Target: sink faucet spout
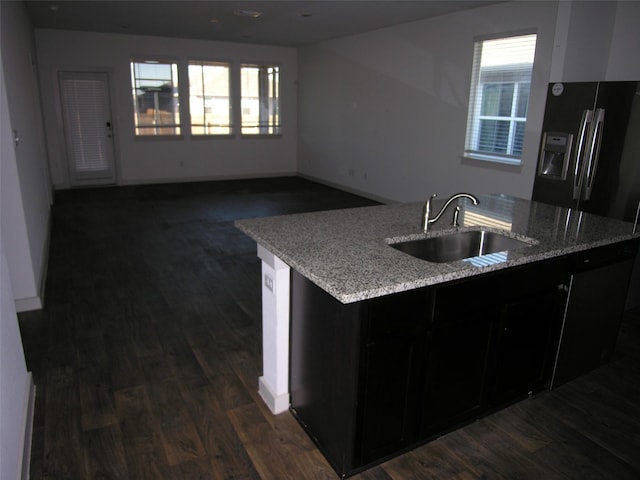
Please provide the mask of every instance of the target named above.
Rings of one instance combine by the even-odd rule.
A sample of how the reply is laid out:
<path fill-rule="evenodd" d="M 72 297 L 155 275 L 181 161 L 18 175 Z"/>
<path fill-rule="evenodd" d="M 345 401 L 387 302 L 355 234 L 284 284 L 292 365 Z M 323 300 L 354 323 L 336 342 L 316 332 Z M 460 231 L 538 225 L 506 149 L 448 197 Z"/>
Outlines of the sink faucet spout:
<path fill-rule="evenodd" d="M 437 214 L 431 219 L 432 200 L 437 197 L 437 193 L 432 195 L 427 199 L 423 208 L 422 223 L 422 231 L 427 234 L 429 225 L 436 222 L 442 215 L 449 205 L 454 201 L 460 198 L 467 198 L 471 200 L 474 205 L 478 205 L 479 201 L 475 196 L 467 193 L 457 193 L 449 198 Z"/>

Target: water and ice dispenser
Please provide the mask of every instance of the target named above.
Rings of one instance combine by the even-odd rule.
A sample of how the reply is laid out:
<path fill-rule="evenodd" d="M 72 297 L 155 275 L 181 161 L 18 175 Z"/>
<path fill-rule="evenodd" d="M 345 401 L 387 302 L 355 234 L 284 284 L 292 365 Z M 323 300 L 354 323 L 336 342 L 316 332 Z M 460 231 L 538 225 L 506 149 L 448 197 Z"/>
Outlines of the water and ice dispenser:
<path fill-rule="evenodd" d="M 554 132 L 545 132 L 543 136 L 539 162 L 538 175 L 544 177 L 552 179 L 565 180 L 566 178 L 571 155 L 571 151 L 573 140 L 573 135 L 568 133 Z"/>

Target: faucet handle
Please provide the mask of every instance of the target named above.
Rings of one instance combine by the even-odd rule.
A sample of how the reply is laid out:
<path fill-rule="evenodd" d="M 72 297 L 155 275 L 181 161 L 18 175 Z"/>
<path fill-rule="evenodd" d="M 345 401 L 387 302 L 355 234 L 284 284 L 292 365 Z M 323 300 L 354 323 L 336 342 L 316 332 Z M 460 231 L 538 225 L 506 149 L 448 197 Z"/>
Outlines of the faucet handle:
<path fill-rule="evenodd" d="M 457 227 L 459 227 L 459 222 L 460 206 L 456 206 L 454 210 L 452 225 L 452 226 Z"/>

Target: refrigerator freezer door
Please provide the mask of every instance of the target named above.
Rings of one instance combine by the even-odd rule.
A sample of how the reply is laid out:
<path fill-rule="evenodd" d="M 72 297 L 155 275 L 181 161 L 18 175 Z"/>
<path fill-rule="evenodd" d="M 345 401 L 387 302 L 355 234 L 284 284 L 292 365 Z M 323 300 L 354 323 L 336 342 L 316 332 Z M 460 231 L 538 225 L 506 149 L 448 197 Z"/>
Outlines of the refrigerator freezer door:
<path fill-rule="evenodd" d="M 581 158 L 585 148 L 580 147 L 580 138 L 585 138 L 588 131 L 585 121 L 589 120 L 589 114 L 583 113 L 594 109 L 598 86 L 598 82 L 587 82 L 583 83 L 565 83 L 562 89 L 555 89 L 550 85 L 548 91 L 544 117 L 543 132 L 563 132 L 574 136 L 574 144 L 568 161 L 566 181 L 539 174 L 541 169 L 538 167 L 533 190 L 533 200 L 574 208 L 578 207 L 578 199 L 574 199 L 575 184 L 581 180 L 576 174 L 576 167 L 580 172 L 582 165 L 577 160 L 579 151 Z"/>
<path fill-rule="evenodd" d="M 572 153 L 573 139 L 573 135 L 561 132 L 544 132 L 543 139 L 539 162 L 538 175 L 550 177 L 560 180 L 565 180 L 566 178 L 569 160 Z"/>

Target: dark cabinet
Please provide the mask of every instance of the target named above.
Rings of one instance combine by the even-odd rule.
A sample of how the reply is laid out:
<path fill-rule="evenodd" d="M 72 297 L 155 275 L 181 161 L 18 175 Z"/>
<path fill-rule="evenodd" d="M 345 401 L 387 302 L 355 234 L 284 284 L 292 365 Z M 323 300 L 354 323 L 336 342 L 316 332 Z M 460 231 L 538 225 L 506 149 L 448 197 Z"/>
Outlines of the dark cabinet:
<path fill-rule="evenodd" d="M 557 296 L 554 292 L 530 297 L 505 305 L 497 326 L 495 361 L 489 401 L 490 405 L 497 405 L 542 388 L 553 360 L 550 355 L 553 351 L 551 334 L 553 329 L 557 330 L 561 317 L 554 313 Z"/>
<path fill-rule="evenodd" d="M 416 422 L 423 378 L 428 290 L 420 290 L 344 305 L 293 270 L 291 282 L 291 367 L 290 378 L 291 410 L 341 476 L 353 473 L 360 468 L 415 444 L 419 435 L 419 426 Z"/>
<path fill-rule="evenodd" d="M 416 418 L 424 364 L 426 325 L 423 320 L 426 312 L 425 291 L 402 293 L 400 302 L 392 295 L 367 302 L 361 327 L 365 333 L 361 347 L 360 388 L 358 396 L 361 406 L 358 420 L 360 440 L 360 462 L 366 464 L 396 451 L 415 442 L 419 433 Z"/>
<path fill-rule="evenodd" d="M 604 246 L 572 255 L 569 259 L 570 264 L 571 280 L 567 305 L 557 359 L 551 387 L 555 388 L 608 362 L 614 350 L 625 307 L 628 286 L 630 281 L 640 241 L 637 239 Z"/>
<path fill-rule="evenodd" d="M 483 275 L 467 280 L 385 296 L 352 304 L 343 304 L 294 271 L 291 286 L 291 410 L 341 476 L 346 476 L 403 451 L 544 386 L 550 375 L 561 323 L 567 271 L 563 261 L 552 261 Z"/>
<path fill-rule="evenodd" d="M 434 303 L 429 336 L 422 420 L 422 435 L 431 436 L 473 419 L 490 409 L 510 402 L 544 387 L 551 375 L 566 296 L 567 273 L 564 260 L 556 260 L 508 270 L 434 288 L 432 299 Z"/>
<path fill-rule="evenodd" d="M 489 355 L 492 338 L 493 323 L 499 312 L 499 304 L 496 300 L 496 282 L 494 277 L 483 283 L 466 282 L 434 289 L 433 299 L 433 315 L 430 320 L 428 349 L 422 408 L 422 435 L 428 436 L 441 432 L 476 416 L 484 404 L 484 388 L 490 359 Z"/>
<path fill-rule="evenodd" d="M 552 262 L 516 272 L 505 277 L 506 282 L 503 289 L 506 298 L 496 324 L 494 364 L 490 369 L 492 373 L 489 383 L 488 407 L 499 406 L 541 389 L 549 383 L 552 373 L 566 300 L 566 291 L 568 287 L 568 278 L 563 263 Z"/>

